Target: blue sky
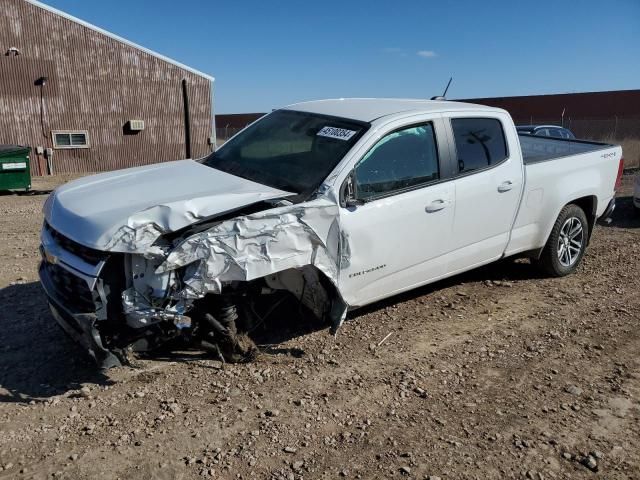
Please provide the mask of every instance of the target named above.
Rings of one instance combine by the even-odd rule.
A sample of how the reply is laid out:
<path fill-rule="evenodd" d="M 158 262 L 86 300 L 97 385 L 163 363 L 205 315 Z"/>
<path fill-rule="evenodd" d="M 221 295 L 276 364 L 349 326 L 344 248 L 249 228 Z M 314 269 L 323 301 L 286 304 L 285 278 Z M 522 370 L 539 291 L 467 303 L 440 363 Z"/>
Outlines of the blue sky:
<path fill-rule="evenodd" d="M 216 77 L 216 113 L 261 112 L 299 101 L 321 98 L 382 96 L 427 98 L 441 93 L 450 75 L 454 77 L 448 98 L 463 98 L 640 88 L 640 0 L 581 1 L 561 0 L 546 2 L 488 0 L 430 1 L 295 1 L 115 0 L 103 1 L 71 0 L 45 0 L 45 3 Z"/>

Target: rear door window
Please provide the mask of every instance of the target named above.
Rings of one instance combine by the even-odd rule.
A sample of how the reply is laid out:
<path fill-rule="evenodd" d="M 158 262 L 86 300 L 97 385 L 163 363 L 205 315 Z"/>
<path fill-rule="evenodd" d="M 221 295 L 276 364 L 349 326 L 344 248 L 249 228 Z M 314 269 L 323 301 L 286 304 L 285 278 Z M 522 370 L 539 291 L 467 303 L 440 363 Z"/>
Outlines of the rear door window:
<path fill-rule="evenodd" d="M 501 122 L 497 119 L 491 118 L 452 118 L 451 122 L 455 141 L 459 174 L 485 168 L 502 162 L 508 157 L 506 142 Z"/>

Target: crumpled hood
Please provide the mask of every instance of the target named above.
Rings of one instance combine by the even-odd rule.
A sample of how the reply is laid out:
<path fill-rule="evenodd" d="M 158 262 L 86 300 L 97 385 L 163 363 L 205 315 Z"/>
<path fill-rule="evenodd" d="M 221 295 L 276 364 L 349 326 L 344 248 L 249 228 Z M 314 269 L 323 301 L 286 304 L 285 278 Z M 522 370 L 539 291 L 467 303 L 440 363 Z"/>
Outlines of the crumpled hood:
<path fill-rule="evenodd" d="M 53 228 L 69 238 L 85 246 L 99 250 L 120 251 L 139 251 L 144 247 L 148 247 L 160 234 L 175 231 L 204 219 L 225 213 L 260 201 L 285 197 L 293 194 L 244 179 L 203 165 L 190 159 L 121 170 L 87 177 L 70 182 L 55 190 L 45 204 L 44 212 L 46 220 Z"/>

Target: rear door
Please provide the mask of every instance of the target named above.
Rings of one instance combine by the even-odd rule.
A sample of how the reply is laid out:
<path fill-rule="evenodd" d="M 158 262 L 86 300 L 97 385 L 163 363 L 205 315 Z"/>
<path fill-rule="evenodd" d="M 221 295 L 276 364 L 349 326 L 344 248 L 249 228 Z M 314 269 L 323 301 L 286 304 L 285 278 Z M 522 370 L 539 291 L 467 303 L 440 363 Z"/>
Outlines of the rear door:
<path fill-rule="evenodd" d="M 456 161 L 454 165 L 456 200 L 455 216 L 451 238 L 452 251 L 449 257 L 448 272 L 452 273 L 495 260 L 501 257 L 506 247 L 522 193 L 523 181 L 523 168 L 517 135 L 508 116 L 500 114 L 461 114 L 457 114 L 449 119 Z"/>

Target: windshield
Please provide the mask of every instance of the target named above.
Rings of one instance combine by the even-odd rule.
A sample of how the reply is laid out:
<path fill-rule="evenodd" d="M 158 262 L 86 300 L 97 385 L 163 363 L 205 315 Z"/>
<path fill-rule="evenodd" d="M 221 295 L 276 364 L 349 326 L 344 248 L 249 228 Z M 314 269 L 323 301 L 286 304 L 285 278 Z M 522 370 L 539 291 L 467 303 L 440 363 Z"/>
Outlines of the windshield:
<path fill-rule="evenodd" d="M 367 129 L 369 125 L 362 122 L 310 113 L 285 110 L 278 110 L 264 117 L 237 135 L 204 160 L 205 165 L 252 181 L 298 194 L 301 200 L 312 194 Z"/>

